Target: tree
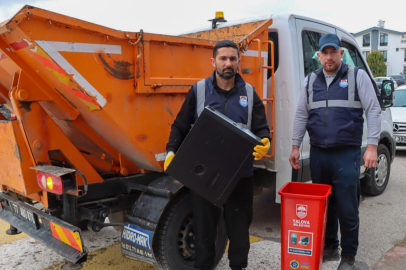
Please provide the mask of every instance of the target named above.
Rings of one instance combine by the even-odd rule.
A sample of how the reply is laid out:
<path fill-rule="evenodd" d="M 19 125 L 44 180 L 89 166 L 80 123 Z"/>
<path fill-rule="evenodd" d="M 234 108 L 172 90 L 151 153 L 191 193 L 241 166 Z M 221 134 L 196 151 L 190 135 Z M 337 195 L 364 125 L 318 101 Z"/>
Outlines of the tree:
<path fill-rule="evenodd" d="M 381 77 L 386 76 L 386 71 L 387 67 L 386 66 L 384 57 L 382 53 L 378 51 L 373 51 L 367 56 L 366 60 L 372 72 L 374 77 Z"/>

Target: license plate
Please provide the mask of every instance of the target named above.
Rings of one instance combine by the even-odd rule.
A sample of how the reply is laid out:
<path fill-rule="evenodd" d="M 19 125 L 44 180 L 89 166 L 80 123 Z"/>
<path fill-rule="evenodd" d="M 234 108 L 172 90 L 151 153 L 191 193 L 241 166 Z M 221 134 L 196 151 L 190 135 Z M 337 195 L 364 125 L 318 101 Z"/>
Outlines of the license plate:
<path fill-rule="evenodd" d="M 397 143 L 406 143 L 406 137 L 395 136 L 395 139 Z"/>
<path fill-rule="evenodd" d="M 24 220 L 29 224 L 36 229 L 38 229 L 39 228 L 38 219 L 37 215 L 30 211 L 12 202 L 8 202 L 10 203 L 11 210 L 13 214 L 20 218 Z"/>

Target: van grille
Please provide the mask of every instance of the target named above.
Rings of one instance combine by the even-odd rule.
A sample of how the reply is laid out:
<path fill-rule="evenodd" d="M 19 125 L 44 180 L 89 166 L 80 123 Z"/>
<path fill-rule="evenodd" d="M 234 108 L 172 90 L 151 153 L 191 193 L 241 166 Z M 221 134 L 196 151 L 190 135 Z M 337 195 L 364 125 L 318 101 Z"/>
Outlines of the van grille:
<path fill-rule="evenodd" d="M 397 123 L 393 123 L 393 132 L 396 133 L 405 133 L 406 131 L 406 123 L 401 123 L 395 122 Z"/>

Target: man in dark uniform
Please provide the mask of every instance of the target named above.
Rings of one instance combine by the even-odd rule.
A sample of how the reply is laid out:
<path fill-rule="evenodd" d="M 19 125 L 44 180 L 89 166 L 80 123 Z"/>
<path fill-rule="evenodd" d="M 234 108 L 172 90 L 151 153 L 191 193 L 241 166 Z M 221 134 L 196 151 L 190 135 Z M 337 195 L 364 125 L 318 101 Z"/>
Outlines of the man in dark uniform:
<path fill-rule="evenodd" d="M 179 113 L 173 123 L 167 147 L 168 154 L 164 166 L 165 171 L 178 149 L 205 106 L 211 106 L 245 128 L 249 129 L 256 135 L 261 138 L 264 145 L 258 145 L 252 150 L 256 160 L 262 159 L 270 147 L 270 131 L 267 123 L 263 104 L 253 87 L 244 81 L 242 77 L 237 73 L 240 60 L 239 50 L 234 42 L 226 40 L 217 43 L 214 48 L 211 62 L 215 70 L 211 76 L 195 84 L 189 91 Z M 230 262 L 230 269 L 235 270 L 241 270 L 247 266 L 250 245 L 249 238 L 249 228 L 253 215 L 253 164 L 245 173 L 226 202 L 223 206 L 227 235 L 230 241 L 228 255 Z M 195 236 L 195 269 L 210 270 L 214 268 L 215 248 L 215 240 L 217 233 L 217 227 L 222 209 L 216 206 L 195 193 L 191 192 L 193 211 L 193 225 Z"/>
<path fill-rule="evenodd" d="M 348 270 L 353 269 L 358 247 L 359 229 L 359 215 L 358 210 L 360 195 L 359 175 L 363 126 L 363 113 L 365 113 L 368 124 L 368 145 L 363 157 L 366 168 L 374 168 L 377 163 L 377 145 L 380 137 L 381 111 L 372 83 L 366 72 L 356 67 L 345 65 L 341 60 L 344 53 L 341 42 L 336 34 L 327 34 L 320 38 L 318 56 L 322 68 L 313 72 L 305 78 L 302 87 L 295 118 L 290 161 L 291 166 L 296 170 L 300 168 L 299 159 L 299 148 L 307 129 L 310 139 L 310 169 L 313 183 L 327 184 L 332 185 L 332 192 L 329 201 L 323 260 L 330 260 L 339 259 L 340 255 L 339 251 L 338 228 L 340 224 L 341 240 L 341 260 L 338 270 Z"/>

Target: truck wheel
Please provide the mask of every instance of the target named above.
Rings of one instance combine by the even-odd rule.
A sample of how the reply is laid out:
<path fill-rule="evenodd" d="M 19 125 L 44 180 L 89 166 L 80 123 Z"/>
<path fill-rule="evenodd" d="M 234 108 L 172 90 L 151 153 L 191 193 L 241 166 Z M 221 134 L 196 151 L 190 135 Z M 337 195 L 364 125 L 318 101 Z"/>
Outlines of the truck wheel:
<path fill-rule="evenodd" d="M 388 150 L 386 146 L 379 143 L 377 153 L 378 151 L 378 159 L 377 166 L 368 170 L 361 182 L 361 186 L 362 192 L 368 195 L 376 196 L 382 194 L 386 188 L 389 180 L 390 174 L 390 155 Z"/>
<path fill-rule="evenodd" d="M 192 210 L 190 195 L 189 193 L 179 194 L 168 207 L 161 219 L 155 236 L 154 245 L 154 251 L 156 259 L 159 265 L 158 270 L 194 270 L 195 257 Z M 227 243 L 227 239 L 224 221 L 222 218 L 218 227 L 218 234 L 216 242 L 216 252 L 215 265 L 217 265 L 224 254 Z"/>

